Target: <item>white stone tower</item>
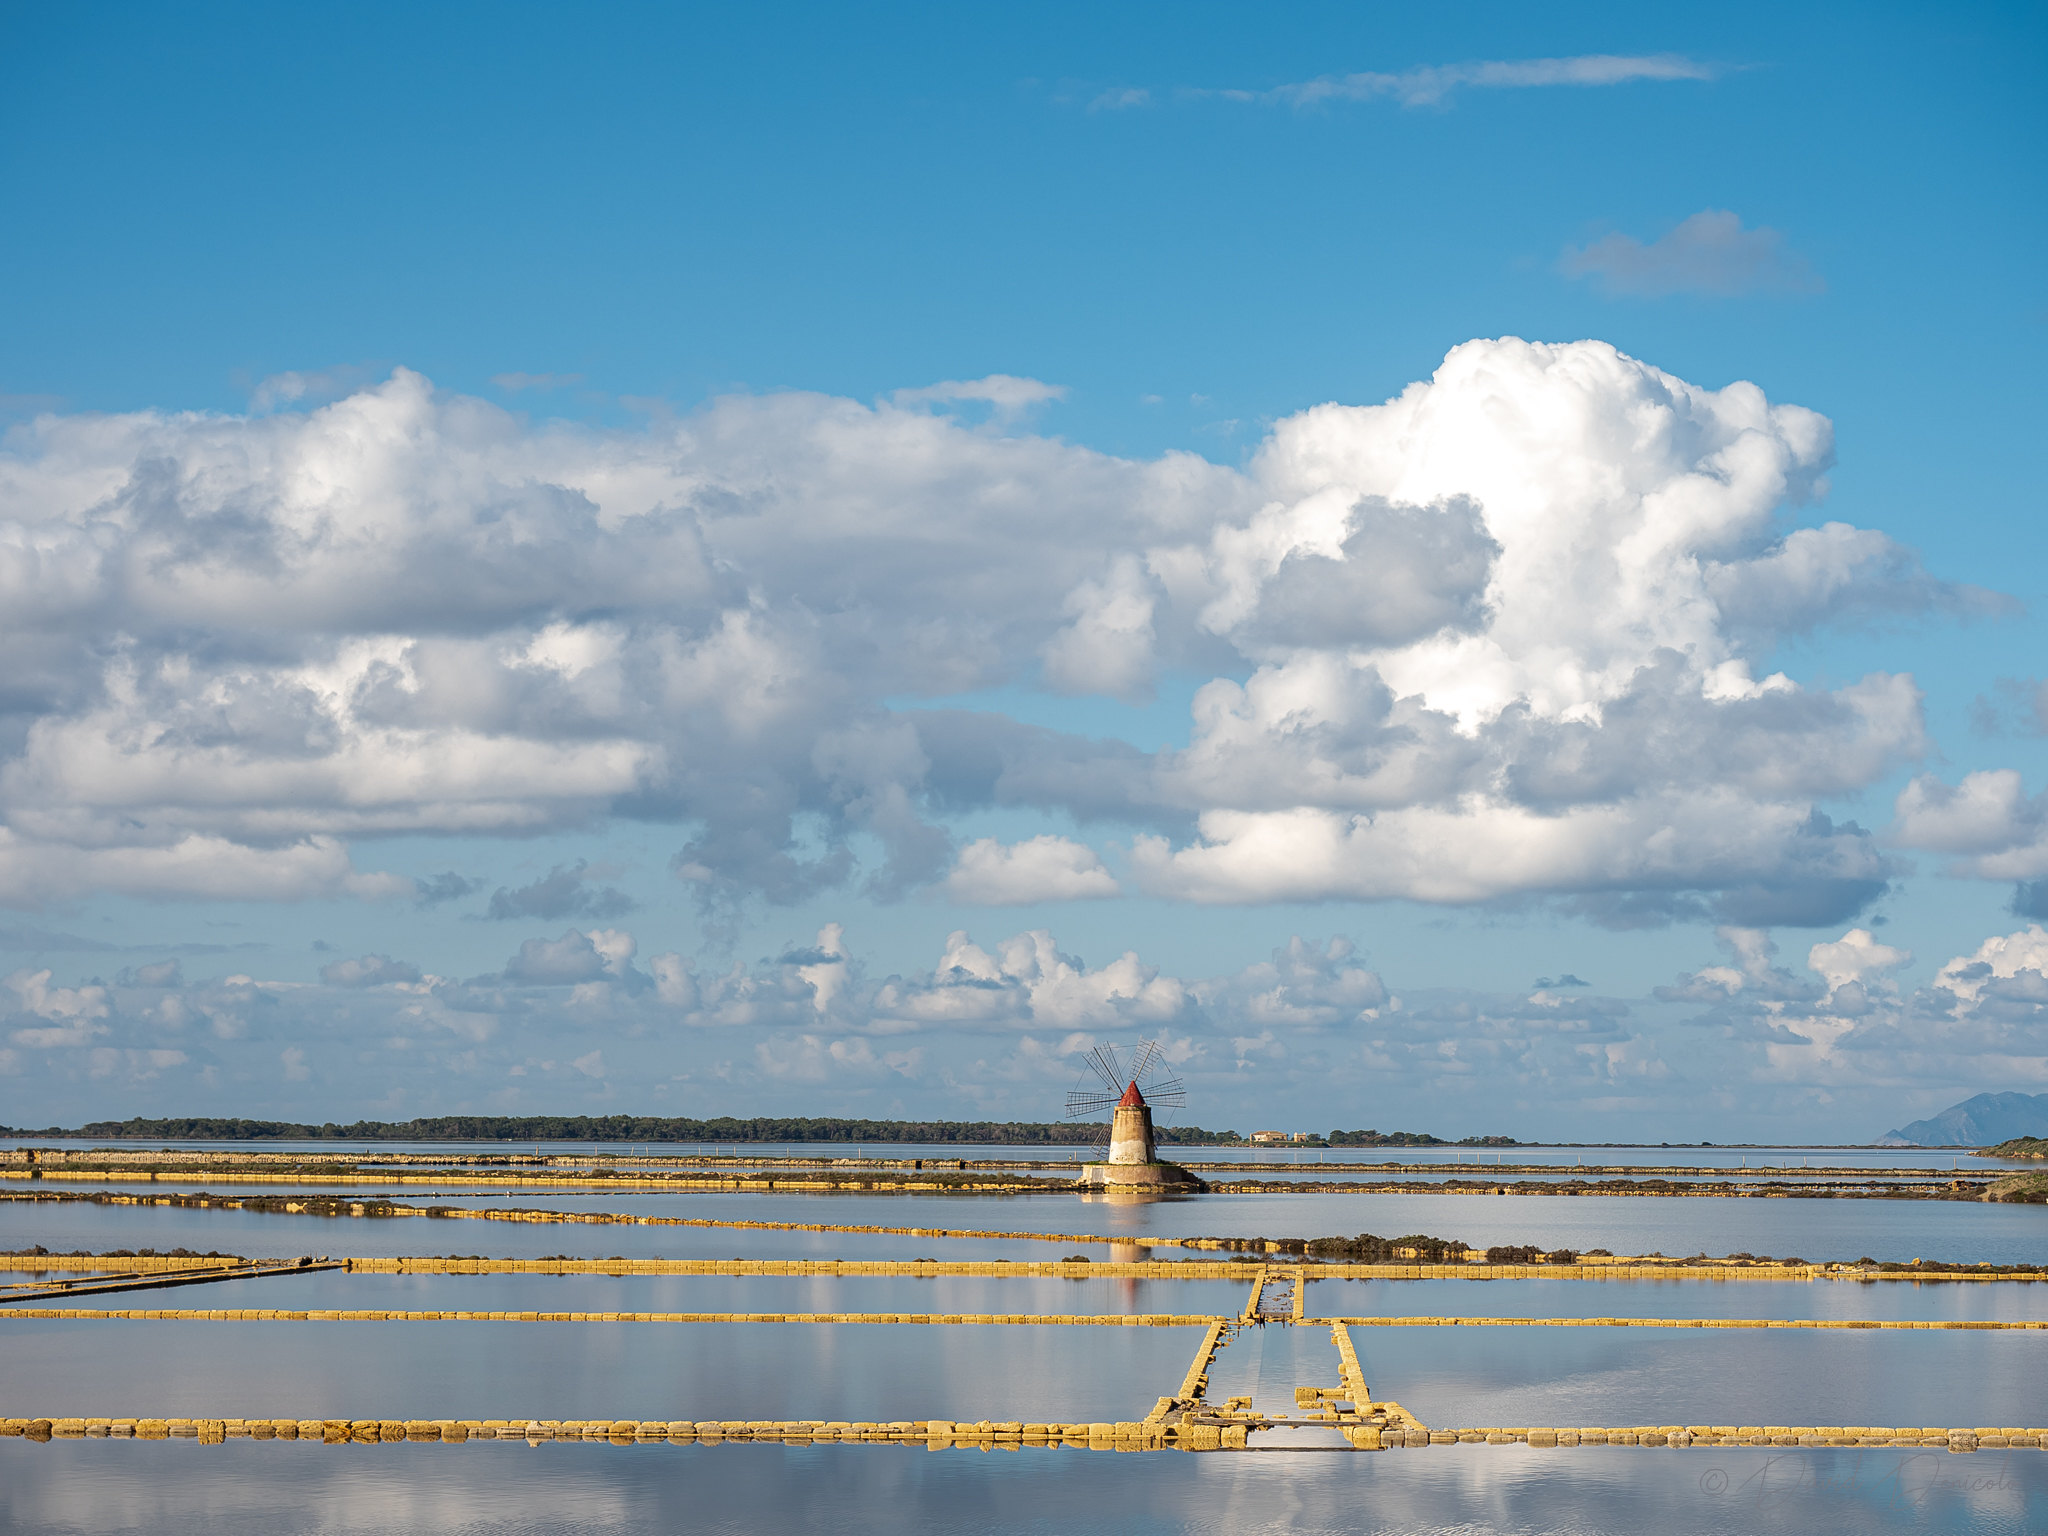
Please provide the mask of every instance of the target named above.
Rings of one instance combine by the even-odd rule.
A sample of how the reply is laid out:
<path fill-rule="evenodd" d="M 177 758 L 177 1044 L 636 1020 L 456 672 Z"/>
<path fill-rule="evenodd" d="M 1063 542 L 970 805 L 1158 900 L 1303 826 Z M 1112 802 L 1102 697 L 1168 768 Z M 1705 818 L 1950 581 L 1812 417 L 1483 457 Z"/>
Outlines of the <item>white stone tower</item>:
<path fill-rule="evenodd" d="M 1149 1165 L 1157 1162 L 1155 1138 L 1151 1110 L 1136 1082 L 1132 1081 L 1116 1106 L 1112 1126 L 1108 1162 L 1114 1166 Z"/>

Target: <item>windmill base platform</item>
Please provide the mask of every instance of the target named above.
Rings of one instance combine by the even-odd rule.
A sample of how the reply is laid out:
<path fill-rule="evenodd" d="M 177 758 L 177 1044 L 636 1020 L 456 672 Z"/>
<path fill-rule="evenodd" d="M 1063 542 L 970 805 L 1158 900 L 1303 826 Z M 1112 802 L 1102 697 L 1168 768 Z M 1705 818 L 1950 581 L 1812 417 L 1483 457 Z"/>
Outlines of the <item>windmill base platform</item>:
<path fill-rule="evenodd" d="M 1142 1163 L 1105 1162 L 1086 1165 L 1075 1182 L 1082 1188 L 1137 1189 L 1179 1193 L 1203 1193 L 1209 1188 L 1203 1180 L 1179 1165 L 1155 1161 Z"/>

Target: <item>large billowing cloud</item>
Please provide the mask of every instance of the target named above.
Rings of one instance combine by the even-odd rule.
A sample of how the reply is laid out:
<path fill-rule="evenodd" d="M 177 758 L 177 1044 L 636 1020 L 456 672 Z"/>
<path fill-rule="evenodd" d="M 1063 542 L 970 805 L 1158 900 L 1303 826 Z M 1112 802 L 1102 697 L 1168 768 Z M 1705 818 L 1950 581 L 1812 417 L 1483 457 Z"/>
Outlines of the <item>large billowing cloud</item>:
<path fill-rule="evenodd" d="M 1249 522 L 1221 526 L 1204 545 L 1156 553 L 1163 584 L 1259 665 L 1247 680 L 1218 679 L 1198 695 L 1191 747 L 1161 762 L 1161 781 L 1200 817 L 1197 841 L 1140 840 L 1134 865 L 1148 889 L 1194 900 L 1409 896 L 1449 903 L 1564 891 L 1608 912 L 1698 909 L 1702 898 L 1749 923 L 1825 922 L 1854 910 L 1883 888 L 1890 870 L 1865 833 L 1815 812 L 1815 800 L 1855 792 L 1924 746 L 1919 698 L 1909 678 L 1877 674 L 1830 693 L 1807 692 L 1783 674 L 1756 677 L 1751 658 L 1838 606 L 1923 603 L 1927 578 L 1886 539 L 1837 524 L 1782 536 L 1783 508 L 1819 495 L 1831 448 L 1827 422 L 1745 385 L 1702 391 L 1595 343 L 1555 348 L 1500 341 L 1457 348 L 1432 380 L 1379 407 L 1321 406 L 1278 424 L 1251 469 L 1267 500 Z M 1435 518 L 1425 582 L 1397 573 L 1408 608 L 1368 598 L 1368 573 Z M 1410 627 L 1331 629 L 1325 594 L 1345 579 L 1372 614 L 1413 613 Z"/>
<path fill-rule="evenodd" d="M 796 900 L 844 884 L 884 897 L 938 882 L 963 902 L 1114 895 L 1120 859 L 1145 891 L 1196 902 L 1403 897 L 1450 903 L 1559 896 L 1617 922 L 1709 911 L 1742 924 L 1835 921 L 1869 900 L 1893 874 L 1866 832 L 1817 808 L 1866 787 L 1924 746 L 1912 680 L 1882 673 L 1824 692 L 1755 667 L 1777 638 L 1825 619 L 1967 602 L 1880 534 L 1835 523 L 1793 530 L 1788 518 L 1824 490 L 1829 424 L 1744 384 L 1703 391 L 1595 342 L 1550 347 L 1508 339 L 1459 346 L 1433 378 L 1376 407 L 1321 406 L 1281 421 L 1242 471 L 1181 454 L 1125 461 L 1021 430 L 1018 415 L 1057 393 L 1014 378 L 909 392 L 873 406 L 801 393 L 730 399 L 631 431 L 533 424 L 407 373 L 305 414 L 47 416 L 9 436 L 0 466 L 0 901 L 26 906 L 99 890 L 271 898 L 408 893 L 410 881 L 377 869 L 378 837 L 403 833 L 524 835 L 627 817 L 674 826 L 674 870 L 712 902 Z M 1002 684 L 1139 698 L 1163 666 L 1204 669 L 1187 749 L 1155 754 L 976 711 L 916 705 Z M 615 917 L 624 902 L 568 870 L 492 899 L 502 915 Z M 956 840 L 957 817 L 991 807 L 1044 812 L 1064 830 L 1012 844 Z M 981 428 L 942 413 L 962 400 L 1001 407 Z"/>

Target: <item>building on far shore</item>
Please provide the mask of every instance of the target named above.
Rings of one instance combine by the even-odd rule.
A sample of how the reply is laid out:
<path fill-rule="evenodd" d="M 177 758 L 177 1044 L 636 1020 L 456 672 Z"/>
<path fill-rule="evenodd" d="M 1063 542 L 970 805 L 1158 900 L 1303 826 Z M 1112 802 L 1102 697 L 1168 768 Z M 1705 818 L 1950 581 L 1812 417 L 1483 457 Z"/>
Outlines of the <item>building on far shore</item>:
<path fill-rule="evenodd" d="M 1275 1131 L 1254 1131 L 1249 1138 L 1250 1142 L 1255 1145 L 1305 1143 L 1315 1139 L 1312 1133 Z"/>

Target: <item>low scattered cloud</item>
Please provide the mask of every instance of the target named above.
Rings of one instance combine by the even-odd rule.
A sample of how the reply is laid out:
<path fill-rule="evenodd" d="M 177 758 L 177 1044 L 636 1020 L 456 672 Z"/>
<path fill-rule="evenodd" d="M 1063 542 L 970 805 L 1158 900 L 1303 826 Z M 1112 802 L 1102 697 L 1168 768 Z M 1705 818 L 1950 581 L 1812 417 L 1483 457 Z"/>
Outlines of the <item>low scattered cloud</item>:
<path fill-rule="evenodd" d="M 1936 1106 L 1990 1087 L 2048 1088 L 2039 1042 L 2048 1026 L 2048 934 L 2038 924 L 1993 936 L 1947 961 L 1920 987 L 1899 980 L 1911 957 L 1858 928 L 1819 941 L 1789 964 L 1762 930 L 1723 928 L 1724 957 L 1641 999 L 1595 995 L 1564 975 L 1525 995 L 1452 988 L 1396 989 L 1346 938 L 1293 938 L 1257 963 L 1211 977 L 1176 975 L 1132 951 L 1087 960 L 1036 928 L 985 944 L 956 931 L 926 968 L 883 974 L 833 926 L 754 964 L 705 965 L 669 950 L 642 960 L 633 933 L 578 927 L 522 941 L 501 971 L 457 982 L 376 955 L 340 964 L 317 984 L 250 977 L 129 976 L 112 985 L 23 969 L 0 981 L 0 1031 L 14 1093 L 48 1122 L 64 1105 L 147 1083 L 152 1103 L 214 1091 L 283 1092 L 294 1113 L 443 1113 L 450 1104 L 558 1112 L 604 1082 L 634 1084 L 636 1110 L 722 1113 L 737 1094 L 805 1084 L 829 1112 L 1053 1118 L 1089 1045 L 1159 1039 L 1191 1091 L 1190 1119 L 1240 1128 L 1282 1112 L 1314 1124 L 1422 1124 L 1459 1135 L 1487 1129 L 1532 1137 L 1600 1124 L 1618 1137 L 1686 1123 L 1734 1134 L 1793 1124 L 1809 1135 L 1839 1139 L 1876 1134 L 1904 1103 Z"/>
<path fill-rule="evenodd" d="M 521 888 L 499 887 L 490 898 L 485 915 L 492 920 L 556 920 L 572 917 L 611 919 L 631 911 L 636 904 L 631 897 L 613 887 L 593 884 L 597 876 L 590 873 L 587 861 L 579 860 L 573 865 L 556 866 L 548 874 Z"/>
<path fill-rule="evenodd" d="M 321 967 L 320 979 L 329 986 L 355 988 L 402 984 L 419 984 L 424 979 L 420 968 L 412 963 L 394 959 L 380 954 L 370 954 L 357 958 L 333 962 Z"/>
<path fill-rule="evenodd" d="M 1809 949 L 1808 968 L 1823 977 L 1831 990 L 1838 990 L 1851 984 L 1866 985 L 1874 978 L 1886 975 L 1911 961 L 1910 952 L 1879 943 L 1867 929 L 1852 929 L 1835 941 L 1815 944 Z"/>
<path fill-rule="evenodd" d="M 1810 947 L 1807 965 L 1817 984 L 1775 965 L 1775 946 L 1760 932 L 1736 930 L 1722 935 L 1736 963 L 1704 969 L 1671 993 L 1710 1004 L 1689 1026 L 1708 1028 L 1744 1067 L 1748 1081 L 1780 1093 L 1870 1097 L 1931 1107 L 1992 1088 L 2038 1087 L 2048 1082 L 2048 1061 L 2039 1048 L 2048 1016 L 2048 935 L 2037 923 L 2021 931 L 1989 937 L 1971 954 L 1956 956 L 1937 969 L 1932 983 L 1908 991 L 1892 976 L 1912 958 L 1860 929 Z M 1856 1131 L 1857 1136 L 1877 1135 L 1882 1114 Z"/>
<path fill-rule="evenodd" d="M 597 981 L 606 974 L 606 957 L 587 934 L 572 929 L 556 940 L 532 939 L 523 942 L 518 953 L 508 962 L 503 975 L 507 981 L 533 986 L 553 986 Z"/>
<path fill-rule="evenodd" d="M 179 987 L 183 985 L 182 964 L 179 960 L 171 959 L 132 968 L 124 967 L 119 974 L 120 985 L 139 987 Z"/>
<path fill-rule="evenodd" d="M 1612 86 L 1646 82 L 1712 81 L 1725 71 L 1719 66 L 1673 53 L 1650 55 L 1584 55 L 1568 57 L 1480 61 L 1412 68 L 1404 71 L 1336 74 L 1262 90 L 1231 89 L 1204 93 L 1235 101 L 1305 107 L 1341 102 L 1392 100 L 1406 107 L 1441 106 L 1462 90 L 1482 90 Z"/>
<path fill-rule="evenodd" d="M 964 403 L 979 403 L 989 405 L 999 420 L 1013 420 L 1033 408 L 1064 399 L 1068 392 L 1065 386 L 1052 385 L 1034 379 L 997 374 L 974 380 L 948 380 L 926 386 L 897 390 L 889 398 L 897 407 L 912 408 L 922 405 L 944 405 Z"/>
<path fill-rule="evenodd" d="M 1648 297 L 1688 294 L 1712 297 L 1735 297 L 1756 294 L 1805 295 L 1823 292 L 1825 284 L 1804 257 L 1789 249 L 1781 232 L 1767 227 L 1745 228 L 1735 212 L 1709 209 L 1693 215 L 1650 243 L 1616 231 L 1582 247 L 1568 247 L 1559 259 L 1559 269 L 1570 278 L 1592 278 L 1609 294 Z"/>
<path fill-rule="evenodd" d="M 1153 96 L 1149 89 L 1134 87 L 1118 87 L 1105 90 L 1090 100 L 1089 111 L 1114 111 L 1141 108 L 1152 104 Z"/>
<path fill-rule="evenodd" d="M 440 874 L 415 880 L 416 898 L 420 907 L 432 907 L 468 896 L 481 889 L 482 882 L 461 875 L 451 870 Z"/>

